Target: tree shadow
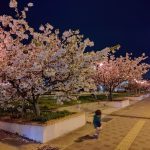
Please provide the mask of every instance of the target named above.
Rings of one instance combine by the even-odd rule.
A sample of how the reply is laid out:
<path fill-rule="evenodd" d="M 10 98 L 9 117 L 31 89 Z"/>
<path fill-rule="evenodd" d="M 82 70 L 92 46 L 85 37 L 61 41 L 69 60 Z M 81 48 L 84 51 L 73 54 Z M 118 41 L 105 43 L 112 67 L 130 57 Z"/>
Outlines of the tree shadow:
<path fill-rule="evenodd" d="M 5 144 L 6 144 L 17 147 L 24 145 L 31 144 L 36 144 L 33 142 L 29 142 L 25 140 L 14 138 L 4 138 L 6 139 L 2 139 L 1 142 Z"/>
<path fill-rule="evenodd" d="M 3 130 L 0 130 L 0 142 L 4 143 L 5 144 L 17 147 L 24 145 L 33 144 L 38 144 L 38 143 L 34 141 L 24 137 L 20 136 L 16 133 L 15 135 L 15 133 L 11 133 Z"/>
<path fill-rule="evenodd" d="M 80 137 L 76 140 L 74 141 L 78 143 L 80 142 L 84 142 L 83 141 L 95 139 L 96 138 L 92 135 L 87 135 Z"/>

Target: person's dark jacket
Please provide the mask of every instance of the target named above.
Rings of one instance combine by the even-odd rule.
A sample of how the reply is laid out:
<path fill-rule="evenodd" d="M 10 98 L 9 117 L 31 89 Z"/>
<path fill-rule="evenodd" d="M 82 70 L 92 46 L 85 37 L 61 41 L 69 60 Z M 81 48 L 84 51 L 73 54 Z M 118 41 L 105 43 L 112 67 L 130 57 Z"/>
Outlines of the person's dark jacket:
<path fill-rule="evenodd" d="M 102 126 L 101 125 L 101 117 L 98 115 L 94 115 L 93 120 L 93 124 L 95 128 Z"/>

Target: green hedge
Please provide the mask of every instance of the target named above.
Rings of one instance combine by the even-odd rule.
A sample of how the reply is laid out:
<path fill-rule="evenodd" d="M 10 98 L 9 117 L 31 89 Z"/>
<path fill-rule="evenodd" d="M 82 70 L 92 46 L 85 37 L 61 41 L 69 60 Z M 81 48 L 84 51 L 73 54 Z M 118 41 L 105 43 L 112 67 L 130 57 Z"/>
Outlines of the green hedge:
<path fill-rule="evenodd" d="M 45 122 L 50 120 L 62 118 L 69 115 L 74 114 L 74 112 L 70 112 L 66 110 L 62 111 L 50 112 L 43 112 L 42 111 L 41 116 L 35 117 L 30 121 L 41 122 Z"/>

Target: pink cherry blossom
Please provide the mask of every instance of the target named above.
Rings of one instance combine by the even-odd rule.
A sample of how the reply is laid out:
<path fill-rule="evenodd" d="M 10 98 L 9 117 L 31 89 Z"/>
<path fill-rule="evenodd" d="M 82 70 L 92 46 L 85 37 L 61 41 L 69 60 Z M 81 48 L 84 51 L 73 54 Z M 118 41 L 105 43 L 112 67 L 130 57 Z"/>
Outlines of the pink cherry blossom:
<path fill-rule="evenodd" d="M 93 77 L 94 80 L 97 85 L 104 85 L 106 89 L 109 93 L 109 98 L 111 101 L 112 97 L 112 93 L 115 88 L 124 81 L 128 81 L 129 83 L 135 80 L 135 79 L 138 80 L 142 79 L 142 77 L 149 69 L 150 65 L 143 63 L 143 59 L 144 60 L 148 57 L 143 56 L 143 55 L 137 58 L 132 59 L 130 55 L 128 54 L 127 53 L 125 57 L 123 57 L 115 58 L 113 55 L 109 56 L 102 62 L 96 62 L 94 69 L 95 69 L 95 74 Z"/>
<path fill-rule="evenodd" d="M 42 25 L 40 28 L 41 32 L 36 31 L 30 26 L 26 20 L 26 15 L 27 8 L 33 5 L 29 3 L 27 7 L 20 13 L 15 5 L 14 5 L 16 1 L 11 1 L 15 8 L 16 13 L 17 11 L 18 18 L 14 18 L 6 15 L 0 16 L 0 22 L 3 24 L 0 28 L 0 37 L 5 40 L 0 40 L 0 79 L 1 81 L 6 83 L 10 85 L 8 89 L 12 89 L 14 95 L 19 102 L 27 102 L 34 107 L 33 108 L 36 115 L 40 115 L 40 111 L 38 105 L 38 101 L 40 96 L 46 92 L 53 93 L 61 100 L 66 100 L 75 99 L 75 96 L 71 96 L 76 93 L 81 89 L 85 89 L 86 91 L 96 88 L 94 81 L 91 77 L 93 72 L 92 67 L 95 61 L 101 61 L 107 54 L 110 49 L 104 50 L 97 52 L 93 52 L 85 53 L 85 48 L 94 44 L 88 39 L 84 41 L 83 35 L 79 35 L 79 30 L 75 31 L 71 30 L 64 32 L 62 38 L 59 34 L 59 30 L 54 30 L 53 32 L 53 28 L 50 24 Z M 1 96 L 8 100 L 11 94 L 7 92 L 3 92 Z M 26 45 L 22 42 L 27 40 Z M 9 31 L 4 29 L 9 28 Z M 5 100 L 0 99 L 1 102 Z"/>

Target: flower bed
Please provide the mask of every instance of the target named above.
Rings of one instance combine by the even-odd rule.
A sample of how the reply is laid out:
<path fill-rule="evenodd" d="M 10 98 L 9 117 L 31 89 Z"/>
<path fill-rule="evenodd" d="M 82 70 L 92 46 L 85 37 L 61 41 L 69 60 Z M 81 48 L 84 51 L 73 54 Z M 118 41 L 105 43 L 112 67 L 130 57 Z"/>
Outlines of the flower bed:
<path fill-rule="evenodd" d="M 135 97 L 136 96 L 132 97 L 125 97 L 120 100 L 118 99 L 112 100 L 114 101 L 109 101 L 105 102 L 105 105 L 117 108 L 123 108 L 130 105 L 130 100 L 132 100 L 139 101 L 144 99 L 150 96 L 150 94 L 147 94 L 143 95 Z"/>
<path fill-rule="evenodd" d="M 70 115 L 63 118 L 52 120 L 42 124 L 43 123 L 20 123 L 13 123 L 4 121 L 0 121 L 0 129 L 14 133 L 17 133 L 22 136 L 41 143 L 44 143 L 48 141 L 56 138 L 72 131 L 85 125 L 86 122 L 84 113 L 78 113 L 76 114 Z"/>

